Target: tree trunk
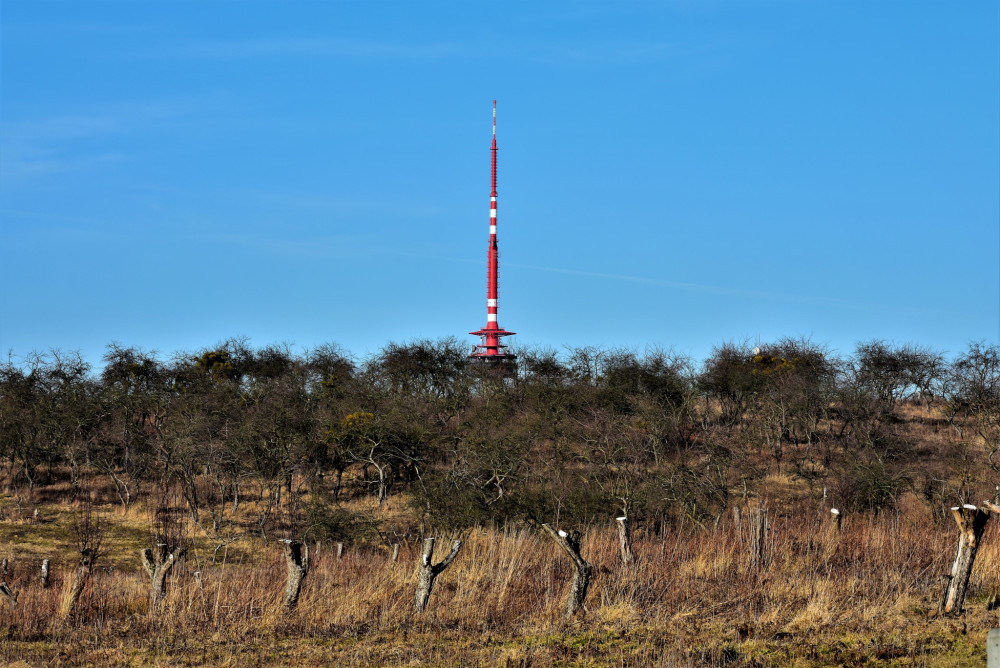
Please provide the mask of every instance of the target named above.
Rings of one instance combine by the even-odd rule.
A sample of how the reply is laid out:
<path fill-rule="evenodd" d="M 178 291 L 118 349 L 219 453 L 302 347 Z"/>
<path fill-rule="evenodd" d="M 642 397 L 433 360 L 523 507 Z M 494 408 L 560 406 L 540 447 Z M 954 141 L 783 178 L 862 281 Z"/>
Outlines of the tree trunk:
<path fill-rule="evenodd" d="M 454 540 L 450 553 L 438 564 L 432 564 L 432 558 L 436 539 L 430 536 L 424 540 L 423 547 L 418 567 L 418 582 L 415 594 L 415 612 L 420 613 L 426 609 L 435 578 L 451 564 L 456 557 L 462 545 L 462 540 Z"/>
<path fill-rule="evenodd" d="M 140 550 L 140 558 L 150 578 L 149 601 L 149 609 L 152 613 L 159 608 L 166 595 L 166 576 L 175 563 L 183 554 L 185 549 L 176 547 L 170 551 L 165 543 L 158 543 L 155 550 L 147 548 Z"/>
<path fill-rule="evenodd" d="M 284 539 L 284 552 L 287 570 L 287 576 L 283 602 L 284 609 L 288 612 L 293 611 L 297 605 L 301 589 L 302 583 L 308 572 L 309 558 L 308 546 L 296 541 Z"/>
<path fill-rule="evenodd" d="M 840 510 L 836 508 L 831 508 L 830 512 L 831 514 L 833 530 L 835 535 L 839 536 L 841 532 L 843 516 Z"/>
<path fill-rule="evenodd" d="M 6 582 L 0 582 L 0 596 L 12 607 L 16 606 L 17 599 L 18 595 L 12 591 Z"/>
<path fill-rule="evenodd" d="M 41 582 L 43 588 L 48 588 L 49 584 L 50 572 L 50 559 L 43 559 L 41 567 Z"/>
<path fill-rule="evenodd" d="M 634 555 L 631 546 L 629 520 L 627 516 L 621 516 L 616 518 L 619 540 L 620 552 L 622 564 L 626 566 L 631 566 L 634 562 Z"/>
<path fill-rule="evenodd" d="M 755 569 L 765 566 L 769 562 L 768 545 L 768 518 L 766 506 L 756 506 L 750 510 L 749 525 L 749 548 L 750 568 Z"/>
<path fill-rule="evenodd" d="M 192 520 L 195 525 L 200 525 L 199 507 L 200 503 L 198 498 L 195 474 L 191 472 L 185 471 L 182 475 L 182 486 L 183 494 L 189 506 Z"/>
<path fill-rule="evenodd" d="M 81 595 L 92 574 L 93 562 L 93 555 L 90 549 L 81 550 L 80 560 L 69 589 L 61 602 L 60 611 L 60 616 L 64 621 L 75 611 Z"/>
<path fill-rule="evenodd" d="M 377 467 L 379 477 L 378 484 L 377 501 L 380 508 L 384 504 L 388 497 L 388 474 L 384 471 L 382 467 Z"/>
<path fill-rule="evenodd" d="M 343 469 L 337 467 L 334 486 L 332 491 L 334 500 L 339 501 L 340 492 L 342 487 Z"/>
<path fill-rule="evenodd" d="M 578 610 L 582 608 L 591 582 L 593 569 L 592 565 L 582 558 L 580 551 L 580 543 L 581 535 L 577 530 L 569 533 L 561 530 L 556 531 L 547 524 L 541 526 L 549 535 L 566 553 L 570 557 L 574 570 L 574 574 L 566 604 L 564 616 L 567 620 L 572 618 Z"/>
<path fill-rule="evenodd" d="M 980 540 L 990 515 L 989 510 L 977 508 L 973 505 L 967 504 L 961 507 L 955 507 L 951 509 L 960 530 L 959 541 L 944 600 L 944 613 L 957 615 L 961 612 Z"/>
<path fill-rule="evenodd" d="M 843 515 L 839 509 L 835 508 L 831 508 L 828 522 L 824 524 L 820 542 L 821 548 L 821 556 L 828 562 L 832 559 L 841 541 L 841 534 Z"/>

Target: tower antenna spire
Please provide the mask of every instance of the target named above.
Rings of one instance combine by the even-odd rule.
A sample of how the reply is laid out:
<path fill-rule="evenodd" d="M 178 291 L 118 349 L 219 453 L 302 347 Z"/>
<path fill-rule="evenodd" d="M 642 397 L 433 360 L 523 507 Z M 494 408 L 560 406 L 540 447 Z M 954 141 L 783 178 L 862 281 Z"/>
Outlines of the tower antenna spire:
<path fill-rule="evenodd" d="M 480 341 L 474 348 L 470 358 L 496 364 L 508 364 L 514 361 L 515 355 L 509 353 L 501 338 L 516 334 L 501 328 L 498 323 L 498 273 L 499 253 L 497 239 L 497 153 L 496 130 L 496 100 L 493 100 L 493 120 L 491 154 L 490 228 L 488 254 L 487 281 L 487 322 L 484 328 L 469 333 L 480 337 Z"/>

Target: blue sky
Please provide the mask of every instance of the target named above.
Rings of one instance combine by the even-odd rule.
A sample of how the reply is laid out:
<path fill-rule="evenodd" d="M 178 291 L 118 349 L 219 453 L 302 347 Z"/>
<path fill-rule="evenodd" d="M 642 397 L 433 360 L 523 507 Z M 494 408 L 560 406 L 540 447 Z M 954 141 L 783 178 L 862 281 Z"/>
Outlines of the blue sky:
<path fill-rule="evenodd" d="M 80 351 L 96 364 L 109 341 L 161 351 L 194 350 L 240 334 L 257 344 L 292 342 L 299 350 L 333 340 L 361 357 L 392 341 L 465 335 L 484 324 L 491 100 L 498 99 L 501 323 L 521 345 L 671 347 L 700 359 L 721 341 L 803 335 L 845 354 L 868 338 L 919 343 L 955 354 L 971 340 L 1000 341 L 1000 11 L 997 2 L 680 1 L 643 3 L 205 2 L 4 0 L 2 6 L 0 149 L 0 349 L 17 357 L 51 348 Z"/>

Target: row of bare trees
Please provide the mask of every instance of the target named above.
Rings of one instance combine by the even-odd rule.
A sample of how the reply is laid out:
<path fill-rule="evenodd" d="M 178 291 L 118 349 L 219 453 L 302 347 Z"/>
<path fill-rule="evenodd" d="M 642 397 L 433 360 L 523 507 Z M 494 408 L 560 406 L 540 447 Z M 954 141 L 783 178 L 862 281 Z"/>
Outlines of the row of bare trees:
<path fill-rule="evenodd" d="M 969 504 L 951 509 L 959 530 L 956 553 L 941 604 L 941 612 L 947 615 L 961 614 L 979 547 L 988 521 L 994 515 L 1000 513 L 1000 506 L 987 500 L 979 507 Z M 89 582 L 98 559 L 103 556 L 102 544 L 107 528 L 89 504 L 85 504 L 75 517 L 74 530 L 78 539 L 79 561 L 64 592 L 59 612 L 60 618 L 65 621 L 76 612 L 82 592 Z M 544 522 L 540 527 L 566 555 L 572 568 L 572 579 L 568 588 L 563 616 L 569 620 L 582 610 L 595 573 L 594 567 L 581 552 L 581 532 L 556 529 Z M 763 504 L 751 503 L 742 514 L 740 506 L 734 507 L 734 526 L 748 550 L 748 573 L 759 573 L 771 562 L 768 510 Z M 183 545 L 157 542 L 154 547 L 139 550 L 140 560 L 149 577 L 149 613 L 156 614 L 167 595 L 167 578 L 173 567 L 187 552 Z M 426 611 L 436 578 L 453 563 L 461 551 L 463 540 L 455 538 L 448 553 L 440 562 L 434 563 L 436 537 L 423 538 L 416 566 L 416 584 L 414 592 L 414 612 L 418 614 Z M 282 600 L 283 611 L 290 613 L 296 609 L 303 585 L 310 568 L 310 552 L 308 543 L 295 539 L 281 539 L 287 573 Z M 631 545 L 628 517 L 616 517 L 619 535 L 621 568 L 634 569 L 638 562 Z M 833 507 L 822 541 L 832 552 L 841 538 L 843 514 Z M 0 600 L 11 606 L 17 606 L 18 594 L 3 579 L 8 570 L 8 560 L 4 558 L 0 579 Z M 41 567 L 42 588 L 49 587 L 50 561 L 45 559 Z M 162 522 L 153 533 L 157 540 L 168 540 Z M 201 571 L 196 571 L 194 576 L 201 588 Z M 341 559 L 343 544 L 338 544 L 337 561 Z M 399 549 L 396 544 L 392 559 L 396 561 Z"/>
<path fill-rule="evenodd" d="M 721 344 L 701 365 L 669 351 L 577 349 L 564 351 L 523 350 L 514 377 L 482 373 L 470 366 L 465 347 L 453 340 L 391 344 L 362 362 L 329 345 L 298 356 L 282 345 L 256 348 L 234 338 L 210 349 L 164 359 L 140 349 L 111 344 L 98 371 L 76 355 L 54 352 L 0 364 L 0 471 L 30 508 L 32 489 L 56 476 L 67 476 L 76 491 L 85 475 L 99 475 L 115 498 L 127 506 L 156 490 L 179 489 L 194 523 L 219 534 L 232 525 L 247 497 L 255 499 L 252 530 L 264 536 L 274 530 L 276 513 L 309 497 L 309 507 L 292 508 L 320 534 L 336 540 L 353 519 L 330 511 L 345 496 L 372 495 L 380 504 L 402 490 L 416 513 L 441 526 L 459 527 L 524 517 L 561 523 L 588 521 L 614 503 L 630 518 L 717 521 L 736 499 L 753 496 L 771 468 L 799 477 L 818 489 L 828 487 L 838 504 L 851 510 L 886 507 L 902 489 L 915 489 L 937 508 L 945 498 L 971 499 L 1000 469 L 1000 346 L 976 342 L 949 361 L 939 351 L 869 340 L 844 359 L 808 340 L 786 339 L 754 347 L 747 343 Z M 899 427 L 902 404 L 924 408 L 962 443 L 963 474 L 951 480 L 924 474 L 912 466 L 912 445 Z"/>

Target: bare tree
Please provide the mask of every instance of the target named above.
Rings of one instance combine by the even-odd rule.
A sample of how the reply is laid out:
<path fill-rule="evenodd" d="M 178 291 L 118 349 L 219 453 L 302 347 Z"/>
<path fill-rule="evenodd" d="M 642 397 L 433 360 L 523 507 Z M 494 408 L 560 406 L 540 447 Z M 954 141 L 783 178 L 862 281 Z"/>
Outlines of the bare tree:
<path fill-rule="evenodd" d="M 955 507 L 951 509 L 960 532 L 958 545 L 943 603 L 944 614 L 957 614 L 961 612 L 972 571 L 977 554 L 980 540 L 991 512 L 985 508 L 978 508 L 974 505 L 967 504 L 961 507 Z"/>
<path fill-rule="evenodd" d="M 1000 463 L 995 460 L 1000 447 L 1000 345 L 980 343 L 970 344 L 969 349 L 954 361 L 948 383 L 949 405 L 953 420 L 963 438 L 966 425 L 971 426 L 971 430 L 982 442 L 986 449 L 990 466 L 993 471 L 1000 471 Z"/>
<path fill-rule="evenodd" d="M 64 594 L 60 607 L 60 617 L 65 621 L 76 611 L 82 593 L 91 579 L 94 565 L 103 554 L 102 545 L 106 532 L 105 522 L 87 500 L 74 516 L 72 527 L 80 557 L 68 589 Z"/>
<path fill-rule="evenodd" d="M 941 354 L 928 348 L 911 344 L 893 345 L 880 340 L 872 340 L 858 344 L 851 365 L 851 371 L 858 386 L 875 399 L 882 415 L 889 415 L 900 401 L 920 394 L 926 395 L 931 393 L 933 385 L 942 378 L 944 370 L 944 360 Z"/>
<path fill-rule="evenodd" d="M 154 549 L 147 548 L 140 550 L 140 558 L 145 569 L 150 577 L 149 594 L 149 608 L 151 612 L 158 610 L 166 596 L 166 579 L 169 572 L 186 551 L 183 547 L 169 546 L 165 543 L 157 543 Z"/>
<path fill-rule="evenodd" d="M 161 606 L 167 592 L 167 576 L 176 563 L 182 558 L 186 551 L 183 542 L 181 527 L 168 511 L 162 508 L 154 511 L 151 535 L 151 541 L 155 547 L 139 550 L 140 560 L 150 578 L 149 589 L 149 612 L 156 612 Z"/>
<path fill-rule="evenodd" d="M 574 574 L 566 604 L 564 616 L 570 620 L 583 605 L 592 580 L 593 567 L 580 555 L 580 544 L 581 534 L 577 531 L 568 532 L 561 530 L 556 531 L 547 524 L 541 526 L 563 551 L 570 557 L 574 570 Z"/>
<path fill-rule="evenodd" d="M 150 473 L 152 445 L 166 417 L 170 393 L 170 377 L 155 355 L 134 347 L 127 348 L 112 342 L 103 358 L 105 365 L 101 375 L 101 397 L 103 412 L 100 445 L 91 461 L 111 479 L 122 506 L 130 506 L 138 495 L 140 483 Z"/>
<path fill-rule="evenodd" d="M 452 563 L 457 556 L 462 545 L 462 541 L 457 539 L 453 542 L 451 550 L 443 560 L 437 564 L 432 563 L 435 541 L 434 537 L 424 538 L 423 547 L 418 565 L 418 582 L 415 594 L 415 602 L 414 609 L 418 614 L 426 609 L 435 578 Z"/>

